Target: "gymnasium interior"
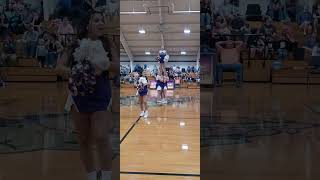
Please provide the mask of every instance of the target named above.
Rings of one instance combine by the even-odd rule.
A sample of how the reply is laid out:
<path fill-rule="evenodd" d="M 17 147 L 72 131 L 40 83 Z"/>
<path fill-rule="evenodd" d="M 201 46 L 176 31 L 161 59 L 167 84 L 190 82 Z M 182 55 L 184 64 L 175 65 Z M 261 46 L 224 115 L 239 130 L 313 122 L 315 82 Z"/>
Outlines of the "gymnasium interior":
<path fill-rule="evenodd" d="M 79 31 L 75 25 L 79 23 L 79 18 L 83 11 L 88 12 L 84 7 L 91 6 L 90 1 L 58 0 L 0 0 L 1 17 L 0 24 L 0 98 L 0 180 L 7 180 L 31 179 L 35 180 L 52 179 L 68 180 L 73 179 L 82 180 L 86 179 L 86 173 L 80 160 L 79 147 L 76 138 L 76 132 L 71 122 L 69 113 L 64 109 L 68 95 L 68 74 L 62 72 L 63 68 L 71 67 L 69 62 L 61 60 L 71 50 L 73 44 L 79 41 Z M 103 1 L 99 0 L 94 7 L 96 11 L 104 11 L 105 28 L 105 34 L 119 40 L 119 4 L 112 0 Z M 113 103 L 114 127 L 112 131 L 114 179 L 119 179 L 119 154 L 120 150 L 119 143 L 119 104 Z M 53 47 L 47 46 L 48 42 L 57 45 Z M 117 89 L 115 85 L 112 92 L 117 93 Z M 41 46 L 46 50 L 40 51 Z M 116 97 L 114 102 L 118 102 Z"/>
<path fill-rule="evenodd" d="M 200 83 L 199 79 L 200 55 L 200 26 L 199 22 L 200 14 L 200 1 L 196 0 L 147 0 L 143 1 L 137 0 L 132 1 L 120 0 L 120 38 L 121 42 L 120 57 L 121 72 L 120 105 L 121 109 L 120 116 L 120 145 L 121 179 L 200 179 L 200 143 L 199 139 L 200 125 Z M 169 60 L 165 64 L 166 69 L 169 79 L 167 86 L 165 102 L 159 102 L 156 77 L 159 72 L 159 63 L 156 59 L 162 46 L 169 56 Z M 148 81 L 148 91 L 147 100 L 149 117 L 139 117 L 140 110 L 136 87 L 139 77 L 139 73 L 146 77 Z"/>
<path fill-rule="evenodd" d="M 200 76 L 201 84 L 201 179 L 244 179 L 248 180 L 263 179 L 319 179 L 319 173 L 317 169 L 319 165 L 319 116 L 320 110 L 319 87 L 320 79 L 319 64 L 320 60 L 317 51 L 319 40 L 318 7 L 319 1 L 281 0 L 202 0 L 201 5 L 201 72 Z M 222 57 L 227 57 L 222 53 L 228 45 L 220 42 L 231 42 L 241 44 L 238 53 L 240 61 L 236 63 L 242 67 L 238 80 L 236 70 L 224 69 L 223 76 L 219 76 L 216 69 L 223 64 Z"/>

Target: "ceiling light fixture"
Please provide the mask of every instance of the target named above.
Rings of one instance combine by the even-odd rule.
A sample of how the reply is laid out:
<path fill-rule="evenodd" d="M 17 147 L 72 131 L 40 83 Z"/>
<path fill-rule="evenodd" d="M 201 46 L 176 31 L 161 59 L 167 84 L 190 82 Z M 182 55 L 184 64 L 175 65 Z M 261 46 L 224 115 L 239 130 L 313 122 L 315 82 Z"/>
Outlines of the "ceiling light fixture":
<path fill-rule="evenodd" d="M 181 51 L 181 55 L 186 55 L 186 52 L 185 51 Z"/>
<path fill-rule="evenodd" d="M 145 34 L 147 32 L 143 29 L 140 29 L 139 32 L 141 34 Z"/>
<path fill-rule="evenodd" d="M 184 29 L 184 33 L 186 34 L 190 34 L 191 32 L 191 30 L 189 29 Z"/>

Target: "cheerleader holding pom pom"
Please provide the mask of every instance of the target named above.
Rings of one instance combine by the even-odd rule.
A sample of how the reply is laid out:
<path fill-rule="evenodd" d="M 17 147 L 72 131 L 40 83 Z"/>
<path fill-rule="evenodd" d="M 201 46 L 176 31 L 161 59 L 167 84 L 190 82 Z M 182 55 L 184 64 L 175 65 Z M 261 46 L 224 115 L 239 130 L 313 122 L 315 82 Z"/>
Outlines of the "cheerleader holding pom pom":
<path fill-rule="evenodd" d="M 137 88 L 137 94 L 139 97 L 139 101 L 141 110 L 140 117 L 142 117 L 147 118 L 149 114 L 148 113 L 147 97 L 148 93 L 148 82 L 145 76 L 142 75 L 139 79 L 138 81 Z"/>
<path fill-rule="evenodd" d="M 159 63 L 160 65 L 160 74 L 163 72 L 165 72 L 165 63 L 168 62 L 169 58 L 169 56 L 164 48 L 160 48 L 162 49 L 159 51 L 159 54 L 156 58 L 156 59 Z"/>

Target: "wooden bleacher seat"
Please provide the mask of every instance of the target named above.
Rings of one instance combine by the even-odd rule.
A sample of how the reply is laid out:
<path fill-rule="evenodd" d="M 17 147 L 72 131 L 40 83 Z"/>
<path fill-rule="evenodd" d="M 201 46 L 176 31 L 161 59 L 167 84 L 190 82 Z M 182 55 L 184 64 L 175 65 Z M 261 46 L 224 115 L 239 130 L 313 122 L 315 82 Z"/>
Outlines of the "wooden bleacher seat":
<path fill-rule="evenodd" d="M 2 67 L 4 68 L 0 68 L 0 71 L 4 72 L 5 76 L 5 81 L 10 82 L 56 82 L 57 80 L 57 74 L 55 71 L 55 70 L 39 68 L 40 67 Z"/>

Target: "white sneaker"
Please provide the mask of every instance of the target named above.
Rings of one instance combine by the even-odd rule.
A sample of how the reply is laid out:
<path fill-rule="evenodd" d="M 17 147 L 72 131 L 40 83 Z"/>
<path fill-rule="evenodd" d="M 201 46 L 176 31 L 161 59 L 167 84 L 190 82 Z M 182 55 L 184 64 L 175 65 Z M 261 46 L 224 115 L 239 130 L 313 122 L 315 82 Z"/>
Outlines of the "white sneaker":
<path fill-rule="evenodd" d="M 144 114 L 144 118 L 147 118 L 149 114 L 148 115 L 148 111 L 147 110 Z"/>
<path fill-rule="evenodd" d="M 162 103 L 162 100 L 158 100 L 157 103 Z"/>
<path fill-rule="evenodd" d="M 167 102 L 166 98 L 165 100 L 164 98 L 162 101 L 163 104 L 166 104 Z"/>
<path fill-rule="evenodd" d="M 140 116 L 141 117 L 145 116 L 144 115 L 144 111 L 141 111 Z"/>

